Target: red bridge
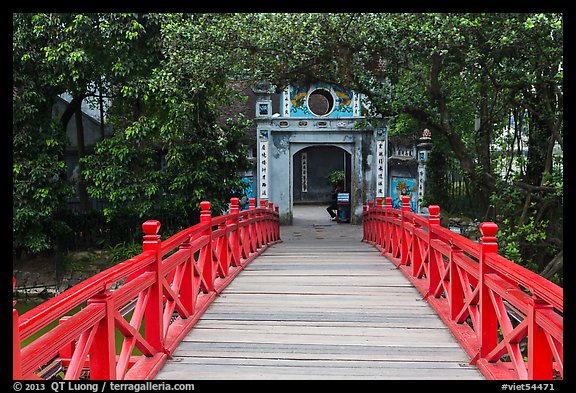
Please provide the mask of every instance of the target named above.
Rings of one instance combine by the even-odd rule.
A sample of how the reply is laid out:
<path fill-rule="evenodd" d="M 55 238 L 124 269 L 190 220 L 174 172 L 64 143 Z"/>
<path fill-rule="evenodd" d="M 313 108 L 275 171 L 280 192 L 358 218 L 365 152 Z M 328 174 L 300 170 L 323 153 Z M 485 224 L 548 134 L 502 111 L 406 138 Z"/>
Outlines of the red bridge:
<path fill-rule="evenodd" d="M 317 236 L 293 228 L 291 241 L 281 242 L 278 208 L 263 201 L 258 209 L 252 199 L 250 210 L 238 212 L 238 200 L 233 197 L 229 214 L 212 218 L 209 202 L 202 202 L 200 223 L 161 242 L 159 234 L 160 222 L 149 220 L 142 225 L 144 233 L 143 252 L 81 283 L 20 316 L 13 309 L 13 379 L 49 379 L 59 371 L 65 379 L 124 380 L 202 378 L 211 366 L 219 379 L 270 378 L 262 369 L 276 367 L 274 377 L 317 378 L 469 378 L 537 380 L 563 379 L 563 289 L 498 255 L 497 226 L 489 222 L 481 224 L 482 238 L 478 244 L 440 226 L 440 207 L 430 205 L 428 218 L 410 212 L 407 199 L 400 210 L 392 209 L 390 199 L 364 208 L 363 233 L 354 237 L 359 228 L 349 225 L 334 226 L 349 230 L 327 241 L 323 225 L 310 226 Z M 286 365 L 298 360 L 298 371 L 288 374 Z M 180 343 L 195 346 L 189 359 Z M 232 309 L 237 320 L 226 324 L 222 322 L 229 313 Z M 210 313 L 219 313 L 225 316 L 210 320 Z M 346 375 L 344 364 L 355 370 Z M 251 349 L 241 346 L 253 339 Z M 221 355 L 222 351 L 237 351 L 231 355 Z M 252 365 L 258 374 L 246 372 Z M 284 358 L 271 352 L 284 351 Z M 258 362 L 247 353 L 257 353 Z M 232 338 L 241 333 L 242 339 Z"/>

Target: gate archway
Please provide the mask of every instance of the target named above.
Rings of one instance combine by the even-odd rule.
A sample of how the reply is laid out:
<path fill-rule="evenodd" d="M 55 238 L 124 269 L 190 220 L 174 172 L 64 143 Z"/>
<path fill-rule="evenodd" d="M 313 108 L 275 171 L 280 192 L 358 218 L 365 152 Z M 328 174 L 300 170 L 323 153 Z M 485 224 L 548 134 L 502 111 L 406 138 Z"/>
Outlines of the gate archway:
<path fill-rule="evenodd" d="M 326 178 L 333 170 L 346 170 L 346 192 L 350 192 L 350 223 L 355 224 L 361 222 L 363 205 L 372 200 L 377 192 L 383 193 L 385 189 L 385 165 L 377 163 L 377 157 L 386 162 L 386 150 L 377 148 L 386 137 L 385 128 L 376 130 L 372 124 L 361 122 L 366 112 L 362 95 L 338 86 L 317 82 L 305 86 L 289 85 L 281 94 L 276 114 L 272 98 L 275 91 L 269 87 L 256 89 L 257 150 L 255 174 L 255 188 L 259 200 L 274 200 L 278 205 L 281 224 L 292 224 L 294 205 L 302 203 L 329 203 L 332 189 Z M 304 158 L 305 172 L 302 171 Z M 382 128 L 386 121 L 382 118 Z"/>
<path fill-rule="evenodd" d="M 329 175 L 336 171 L 341 171 L 344 173 L 343 192 L 351 192 L 352 163 L 351 154 L 342 147 L 330 145 L 317 145 L 300 148 L 292 154 L 292 197 L 293 205 L 304 204 L 326 204 L 330 203 L 332 190 L 332 186 L 328 180 Z"/>

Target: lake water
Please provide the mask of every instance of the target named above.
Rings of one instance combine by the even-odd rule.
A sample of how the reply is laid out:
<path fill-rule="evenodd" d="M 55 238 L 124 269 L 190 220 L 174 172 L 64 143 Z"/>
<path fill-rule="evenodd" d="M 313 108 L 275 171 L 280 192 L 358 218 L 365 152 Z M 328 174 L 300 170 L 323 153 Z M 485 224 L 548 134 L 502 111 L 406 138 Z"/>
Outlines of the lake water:
<path fill-rule="evenodd" d="M 15 307 L 17 310 L 19 315 L 21 315 L 49 299 L 44 299 L 37 297 L 23 297 L 21 298 L 14 298 L 17 302 Z M 58 325 L 58 319 L 45 327 L 35 334 L 21 342 L 21 348 L 27 345 L 45 333 L 49 331 Z M 122 346 L 124 336 L 116 329 L 116 348 L 118 354 Z M 81 305 L 70 311 L 67 315 L 72 315 L 82 309 L 83 305 Z M 133 352 L 134 357 L 140 355 L 141 353 L 136 347 Z M 144 335 L 144 322 L 143 322 L 140 331 Z M 132 311 L 125 316 L 128 320 L 132 315 Z"/>

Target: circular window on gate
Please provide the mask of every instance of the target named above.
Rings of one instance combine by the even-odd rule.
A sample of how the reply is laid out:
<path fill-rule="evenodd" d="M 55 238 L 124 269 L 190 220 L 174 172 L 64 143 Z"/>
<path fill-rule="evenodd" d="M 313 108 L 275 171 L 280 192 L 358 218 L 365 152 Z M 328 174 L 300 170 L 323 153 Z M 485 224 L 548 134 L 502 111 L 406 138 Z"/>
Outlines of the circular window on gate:
<path fill-rule="evenodd" d="M 314 115 L 319 116 L 324 116 L 328 114 L 333 110 L 334 106 L 334 99 L 332 95 L 328 90 L 322 88 L 318 88 L 311 92 L 308 97 L 307 104 L 309 109 Z"/>

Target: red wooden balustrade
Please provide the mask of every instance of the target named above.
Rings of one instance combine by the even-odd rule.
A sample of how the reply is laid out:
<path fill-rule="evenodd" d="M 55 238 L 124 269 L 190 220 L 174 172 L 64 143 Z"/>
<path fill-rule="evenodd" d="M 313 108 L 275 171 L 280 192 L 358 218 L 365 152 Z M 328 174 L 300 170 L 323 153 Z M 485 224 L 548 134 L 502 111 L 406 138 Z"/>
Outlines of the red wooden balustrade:
<path fill-rule="evenodd" d="M 535 273 L 499 256 L 496 235 L 498 228 L 494 222 L 484 222 L 479 226 L 483 236 L 478 244 L 473 241 L 440 226 L 440 206 L 430 205 L 428 219 L 410 211 L 409 197 L 403 196 L 401 209 L 392 209 L 392 198 L 377 199 L 375 207 L 371 201 L 368 207 L 364 205 L 363 220 L 363 240 L 377 248 L 402 271 L 435 310 L 482 372 L 489 379 L 501 379 L 540 380 L 563 379 L 563 289 Z"/>
<path fill-rule="evenodd" d="M 280 241 L 278 208 L 263 201 L 258 209 L 251 197 L 249 210 L 238 212 L 238 198 L 232 198 L 230 213 L 217 217 L 211 217 L 210 202 L 201 202 L 201 222 L 161 242 L 159 234 L 160 222 L 151 219 L 142 224 L 144 233 L 143 252 L 80 283 L 20 316 L 13 309 L 13 379 L 38 379 L 42 368 L 57 363 L 62 365 L 66 379 L 75 380 L 87 376 L 93 380 L 152 379 L 214 299 L 247 264 L 272 244 Z M 55 321 L 59 321 L 58 325 L 21 348 L 21 343 Z M 83 306 L 80 311 L 66 315 L 79 306 Z M 122 341 L 117 351 L 116 340 Z M 141 354 L 135 355 L 135 347 Z"/>

